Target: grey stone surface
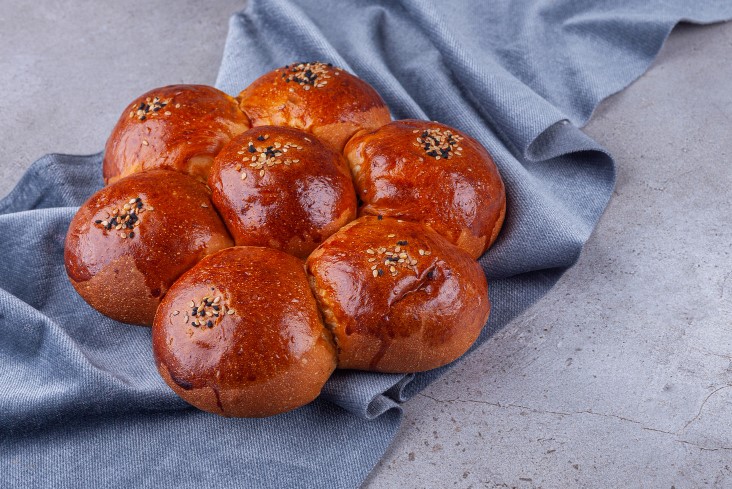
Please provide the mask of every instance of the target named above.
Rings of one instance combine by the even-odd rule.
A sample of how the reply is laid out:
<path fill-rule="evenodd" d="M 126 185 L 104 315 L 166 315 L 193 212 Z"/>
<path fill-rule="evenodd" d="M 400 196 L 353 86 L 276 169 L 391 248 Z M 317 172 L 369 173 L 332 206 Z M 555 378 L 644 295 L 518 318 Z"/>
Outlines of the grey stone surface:
<path fill-rule="evenodd" d="M 650 71 L 630 87 L 602 104 L 585 130 L 610 150 L 618 162 L 618 184 L 609 206 L 579 260 L 550 293 L 453 370 L 406 404 L 406 420 L 394 443 L 364 486 L 370 489 L 400 487 L 542 487 L 663 488 L 732 487 L 732 164 L 732 24 L 704 27 L 678 27 Z"/>
<path fill-rule="evenodd" d="M 618 161 L 618 185 L 609 207 L 576 266 L 565 275 L 551 293 L 424 392 L 405 404 L 405 424 L 391 448 L 363 486 L 370 489 L 400 487 L 732 487 L 732 142 L 732 24 L 703 27 L 677 28 L 652 69 L 632 86 L 602 104 L 585 130 L 609 148 Z M 151 87 L 171 83 L 213 83 L 220 59 L 229 15 L 244 4 L 234 1 L 33 2 L 0 1 L 0 196 L 8 192 L 28 165 L 46 152 L 89 153 L 99 151 L 126 101 Z"/>

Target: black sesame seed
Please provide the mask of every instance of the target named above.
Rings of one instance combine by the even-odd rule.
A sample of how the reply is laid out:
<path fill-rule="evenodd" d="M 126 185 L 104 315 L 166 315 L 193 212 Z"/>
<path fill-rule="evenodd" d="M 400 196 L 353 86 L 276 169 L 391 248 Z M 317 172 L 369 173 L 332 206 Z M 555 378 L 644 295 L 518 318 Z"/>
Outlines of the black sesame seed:
<path fill-rule="evenodd" d="M 214 311 L 219 311 L 220 309 L 220 307 L 216 305 L 213 306 Z"/>
<path fill-rule="evenodd" d="M 135 233 L 134 232 L 130 232 L 129 234 L 129 238 L 133 238 L 135 237 Z"/>
<path fill-rule="evenodd" d="M 198 326 L 195 321 L 190 323 L 192 324 L 191 325 L 195 327 L 199 327 Z"/>
<path fill-rule="evenodd" d="M 406 246 L 408 243 L 408 241 L 404 240 L 400 241 L 399 241 L 396 243 L 400 246 Z"/>
<path fill-rule="evenodd" d="M 207 326 L 210 328 L 214 327 L 213 326 L 213 322 L 210 320 L 208 321 L 207 322 Z"/>
<path fill-rule="evenodd" d="M 256 152 L 256 148 L 252 145 L 251 144 L 248 148 L 248 149 L 250 153 L 254 153 Z"/>
<path fill-rule="evenodd" d="M 379 214 L 377 217 L 378 220 L 383 220 L 383 215 Z"/>
<path fill-rule="evenodd" d="M 139 107 L 138 106 L 138 110 L 144 110 L 145 107 L 145 103 L 141 103 Z"/>
<path fill-rule="evenodd" d="M 378 269 L 377 272 L 378 276 L 382 276 L 384 272 L 382 269 Z"/>
<path fill-rule="evenodd" d="M 142 115 L 144 116 L 140 117 L 141 122 L 142 121 L 146 120 L 146 116 Z"/>
<path fill-rule="evenodd" d="M 430 270 L 426 275 L 427 278 L 429 279 L 433 279 L 435 274 L 433 270 Z"/>
<path fill-rule="evenodd" d="M 263 135 L 261 135 L 257 137 L 257 140 L 262 141 L 266 140 L 265 139 Z"/>
<path fill-rule="evenodd" d="M 101 224 L 102 222 L 102 220 L 95 220 L 95 224 Z"/>

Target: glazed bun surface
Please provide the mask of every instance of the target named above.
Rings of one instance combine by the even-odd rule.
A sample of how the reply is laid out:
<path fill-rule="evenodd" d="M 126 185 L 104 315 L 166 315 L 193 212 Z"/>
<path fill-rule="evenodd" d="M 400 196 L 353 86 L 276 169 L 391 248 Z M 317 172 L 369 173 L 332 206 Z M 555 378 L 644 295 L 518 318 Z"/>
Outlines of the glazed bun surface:
<path fill-rule="evenodd" d="M 209 180 L 213 201 L 225 221 L 235 240 L 237 245 L 266 246 L 281 250 L 303 259 L 324 240 L 356 216 L 357 202 L 349 170 L 342 156 L 327 147 L 310 134 L 286 127 L 263 126 L 251 129 L 231 141 L 216 158 Z"/>
<path fill-rule="evenodd" d="M 486 279 L 480 266 L 466 253 L 435 233 L 416 223 L 366 216 L 351 223 L 325 241 L 307 260 L 307 271 L 326 324 L 333 333 L 338 353 L 338 368 L 400 373 L 424 371 L 447 364 L 462 355 L 475 341 L 487 320 L 490 308 Z"/>
<path fill-rule="evenodd" d="M 253 126 L 269 125 L 294 127 L 313 134 L 339 153 L 352 135 L 361 129 L 372 130 L 390 122 L 389 110 L 377 92 L 367 83 L 346 71 L 328 64 L 313 62 L 309 63 L 294 63 L 268 73 L 257 79 L 239 95 L 240 106 L 250 119 Z"/>
<path fill-rule="evenodd" d="M 497 237 L 505 217 L 506 201 L 504 185 L 491 156 L 479 142 L 455 129 L 439 123 L 419 120 L 398 120 L 390 123 L 374 131 L 357 134 L 348 143 L 345 150 L 359 198 L 364 202 L 360 214 L 389 216 L 422 223 L 477 258 L 484 253 Z"/>
<path fill-rule="evenodd" d="M 316 398 L 337 364 L 329 334 L 323 325 L 301 261 L 278 250 L 256 247 L 234 247 L 222 251 L 203 260 L 179 279 L 168 292 L 157 312 L 153 329 L 153 351 L 161 376 L 179 396 L 199 409 L 225 416 L 240 417 L 263 417 L 285 412 L 306 404 Z"/>
<path fill-rule="evenodd" d="M 231 138 L 250 128 L 249 120 L 239 108 L 236 99 L 212 87 L 201 85 L 172 85 L 151 90 L 134 100 L 124 111 L 113 130 L 106 144 L 103 165 L 103 175 L 106 183 L 111 183 L 130 174 L 152 169 L 164 169 L 184 172 L 205 182 L 214 157 Z"/>
<path fill-rule="evenodd" d="M 151 325 L 159 302 L 173 282 L 185 271 L 205 256 L 234 244 L 214 208 L 205 185 L 189 176 L 173 171 L 155 170 L 134 175 L 101 189 L 82 205 L 70 223 L 65 244 L 65 264 L 70 281 L 79 294 L 96 310 L 116 320 L 127 323 Z"/>

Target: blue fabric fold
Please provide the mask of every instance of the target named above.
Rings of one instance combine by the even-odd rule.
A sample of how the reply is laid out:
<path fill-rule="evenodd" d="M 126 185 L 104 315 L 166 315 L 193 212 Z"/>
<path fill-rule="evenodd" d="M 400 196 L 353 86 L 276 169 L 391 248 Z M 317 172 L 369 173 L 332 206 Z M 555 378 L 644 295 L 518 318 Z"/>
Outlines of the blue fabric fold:
<path fill-rule="evenodd" d="M 579 130 L 602 99 L 628 85 L 648 67 L 675 24 L 683 19 L 704 24 L 732 17 L 732 4 L 726 0 L 711 0 L 701 3 L 678 0 L 589 2 L 577 0 L 450 1 L 252 0 L 244 11 L 232 17 L 217 86 L 234 95 L 264 72 L 296 60 L 321 60 L 340 65 L 371 83 L 387 102 L 395 118 L 431 118 L 454 126 L 476 137 L 493 154 L 506 183 L 508 202 L 507 220 L 498 242 L 479 260 L 490 282 L 491 318 L 470 354 L 491 355 L 483 341 L 546 293 L 576 259 L 608 201 L 614 182 L 614 165 L 606 151 Z M 409 376 L 337 371 L 315 403 L 267 420 L 226 419 L 197 411 L 175 396 L 159 377 L 152 361 L 149 329 L 116 323 L 89 308 L 68 283 L 63 265 L 63 243 L 68 224 L 77 207 L 101 186 L 101 156 L 47 155 L 34 163 L 11 193 L 0 202 L 0 352 L 0 485 L 11 487 L 302 487 L 337 488 L 358 486 L 383 453 L 400 425 L 402 403 L 451 367 Z"/>

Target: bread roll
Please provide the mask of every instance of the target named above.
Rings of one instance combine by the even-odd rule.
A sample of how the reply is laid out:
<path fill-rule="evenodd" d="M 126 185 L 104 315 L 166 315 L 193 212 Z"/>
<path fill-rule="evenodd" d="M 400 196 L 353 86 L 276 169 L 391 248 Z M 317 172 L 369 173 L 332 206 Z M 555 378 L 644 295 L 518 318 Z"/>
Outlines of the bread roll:
<path fill-rule="evenodd" d="M 133 101 L 124 111 L 113 130 L 106 144 L 103 165 L 104 182 L 111 183 L 133 173 L 153 169 L 163 169 L 179 171 L 193 176 L 205 182 L 214 157 L 231 138 L 250 128 L 249 120 L 239 108 L 236 99 L 212 87 L 201 85 L 172 85 L 151 90 Z"/>
<path fill-rule="evenodd" d="M 422 223 L 477 258 L 496 240 L 505 216 L 506 202 L 504 185 L 491 156 L 480 143 L 462 132 L 440 123 L 418 120 L 398 120 L 373 131 L 358 134 L 350 140 L 345 150 L 359 197 L 363 202 L 360 214 L 389 216 Z"/>
<path fill-rule="evenodd" d="M 179 396 L 199 409 L 220 415 L 236 417 L 263 417 L 285 412 L 306 404 L 316 398 L 335 367 L 335 353 L 329 334 L 323 325 L 301 261 L 280 251 L 257 247 L 236 247 L 224 250 L 203 260 L 179 279 L 171 288 L 158 309 L 153 328 L 153 350 L 160 375 Z"/>
<path fill-rule="evenodd" d="M 251 129 L 231 141 L 216 158 L 210 177 L 209 185 L 213 193 L 212 198 L 238 245 L 266 246 L 276 248 L 304 259 L 326 238 L 355 218 L 357 209 L 356 197 L 347 164 L 341 155 L 328 148 L 310 134 L 287 127 L 262 126 Z"/>
<path fill-rule="evenodd" d="M 65 244 L 65 264 L 70 281 L 79 294 L 94 308 L 113 319 L 127 323 L 151 325 L 157 306 L 168 289 L 179 276 L 205 256 L 234 244 L 211 202 L 205 185 L 186 175 L 174 171 L 154 170 L 133 175 L 101 189 L 82 205 L 70 223 Z"/>
<path fill-rule="evenodd" d="M 239 94 L 241 108 L 249 117 L 253 126 L 272 125 L 294 127 L 311 133 L 340 153 L 348 140 L 356 131 L 363 129 L 375 129 L 391 121 L 389 111 L 381 97 L 369 84 L 340 68 L 318 62 L 307 62 L 288 65 L 263 75 Z"/>
<path fill-rule="evenodd" d="M 307 260 L 307 271 L 326 323 L 333 333 L 338 353 L 338 368 L 400 373 L 424 371 L 444 365 L 458 358 L 474 343 L 488 318 L 490 307 L 486 280 L 481 268 L 467 253 L 418 223 L 366 216 L 356 220 L 326 240 Z"/>

